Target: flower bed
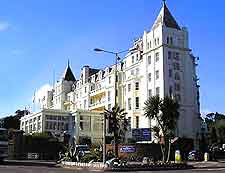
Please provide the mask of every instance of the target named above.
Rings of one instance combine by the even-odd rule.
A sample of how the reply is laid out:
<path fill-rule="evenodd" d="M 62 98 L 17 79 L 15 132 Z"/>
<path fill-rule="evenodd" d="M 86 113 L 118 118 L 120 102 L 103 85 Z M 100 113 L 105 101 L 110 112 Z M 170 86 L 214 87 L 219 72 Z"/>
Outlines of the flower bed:
<path fill-rule="evenodd" d="M 63 166 L 68 167 L 85 169 L 90 170 L 95 170 L 114 171 L 143 171 L 162 170 L 178 170 L 191 169 L 194 167 L 190 165 L 188 165 L 185 163 L 178 163 L 180 164 L 174 163 L 151 163 L 149 164 L 133 163 L 134 164 L 128 163 L 124 165 L 114 165 L 113 167 L 109 167 L 107 164 L 99 163 L 89 163 L 71 162 L 67 162 L 63 161 L 62 164 Z"/>
<path fill-rule="evenodd" d="M 138 171 L 143 171 L 160 170 L 178 170 L 191 169 L 194 167 L 190 165 L 188 165 L 185 163 L 158 163 L 142 164 L 129 164 L 128 162 L 128 164 L 121 166 L 120 165 L 112 167 L 113 168 L 109 168 L 106 170 L 115 171 L 131 171 L 129 170 Z"/>

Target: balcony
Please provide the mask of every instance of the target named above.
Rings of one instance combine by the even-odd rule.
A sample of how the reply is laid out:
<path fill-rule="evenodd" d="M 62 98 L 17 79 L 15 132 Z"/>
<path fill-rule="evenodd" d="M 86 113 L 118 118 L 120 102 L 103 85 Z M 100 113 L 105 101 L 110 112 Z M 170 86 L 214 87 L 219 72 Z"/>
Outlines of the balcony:
<path fill-rule="evenodd" d="M 101 111 L 105 110 L 104 109 L 106 100 L 104 99 L 102 100 L 100 100 L 95 102 L 91 104 L 90 105 L 90 110 Z"/>
<path fill-rule="evenodd" d="M 90 97 L 94 97 L 100 95 L 105 95 L 105 89 L 103 88 L 99 88 L 90 92 Z"/>

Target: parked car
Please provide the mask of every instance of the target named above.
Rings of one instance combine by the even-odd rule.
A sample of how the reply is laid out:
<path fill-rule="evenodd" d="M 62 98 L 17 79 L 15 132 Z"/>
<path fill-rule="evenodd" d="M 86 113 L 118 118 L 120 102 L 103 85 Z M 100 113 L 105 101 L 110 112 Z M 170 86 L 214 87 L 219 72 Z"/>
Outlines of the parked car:
<path fill-rule="evenodd" d="M 193 151 L 189 152 L 188 156 L 188 160 L 191 161 L 202 161 L 204 156 L 203 155 L 200 151 L 192 150 Z"/>

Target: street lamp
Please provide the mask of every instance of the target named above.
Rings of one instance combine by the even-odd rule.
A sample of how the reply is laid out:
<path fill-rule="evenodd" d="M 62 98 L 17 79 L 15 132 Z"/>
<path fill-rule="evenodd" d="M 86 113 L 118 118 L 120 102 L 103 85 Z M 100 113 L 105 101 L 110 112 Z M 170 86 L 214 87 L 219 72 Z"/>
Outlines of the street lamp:
<path fill-rule="evenodd" d="M 127 52 L 131 52 L 138 49 L 137 48 L 136 46 L 135 48 L 129 49 L 122 51 L 117 52 L 109 51 L 99 48 L 95 48 L 94 51 L 98 52 L 102 52 L 111 54 L 115 55 L 115 81 L 114 86 L 115 90 L 114 99 L 114 105 L 116 108 L 117 102 L 117 93 L 118 95 L 117 88 L 117 79 L 118 81 L 117 74 L 117 64 L 119 59 L 120 61 L 119 54 Z M 104 114 L 103 117 L 103 163 L 105 163 L 106 159 L 106 154 L 105 156 L 106 148 L 105 144 L 106 128 L 106 118 Z"/>
<path fill-rule="evenodd" d="M 102 52 L 111 54 L 115 55 L 115 81 L 114 85 L 115 91 L 114 97 L 115 95 L 114 100 L 114 104 L 116 107 L 117 101 L 116 103 L 117 99 L 116 100 L 117 96 L 117 66 L 118 60 L 120 60 L 119 54 L 127 52 L 131 52 L 135 50 L 137 50 L 136 46 L 135 48 L 125 50 L 117 52 L 109 51 L 99 48 L 95 48 L 94 51 L 98 52 Z"/>

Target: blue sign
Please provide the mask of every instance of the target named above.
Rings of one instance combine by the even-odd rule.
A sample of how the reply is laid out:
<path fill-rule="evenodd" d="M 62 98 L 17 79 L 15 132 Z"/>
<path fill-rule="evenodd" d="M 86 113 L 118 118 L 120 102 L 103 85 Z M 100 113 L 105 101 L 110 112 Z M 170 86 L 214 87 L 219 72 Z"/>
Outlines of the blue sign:
<path fill-rule="evenodd" d="M 135 129 L 132 129 L 132 137 L 137 141 L 150 141 L 151 139 L 151 132 L 149 128 L 139 128 Z"/>
<path fill-rule="evenodd" d="M 123 153 L 134 153 L 136 150 L 137 149 L 133 146 L 123 146 L 120 148 L 120 152 Z"/>

